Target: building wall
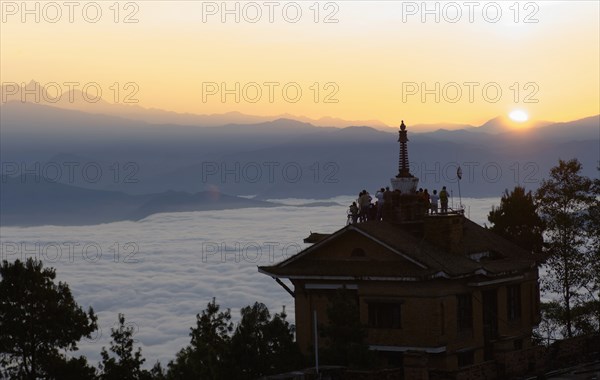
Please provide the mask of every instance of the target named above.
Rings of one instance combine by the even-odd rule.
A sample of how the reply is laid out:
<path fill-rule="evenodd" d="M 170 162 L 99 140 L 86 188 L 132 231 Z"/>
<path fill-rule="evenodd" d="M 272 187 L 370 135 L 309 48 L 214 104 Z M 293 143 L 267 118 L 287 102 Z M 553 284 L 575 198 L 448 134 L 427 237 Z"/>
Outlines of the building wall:
<path fill-rule="evenodd" d="M 345 285 L 354 285 L 358 287 L 356 293 L 359 304 L 361 322 L 368 326 L 369 302 L 377 302 L 387 300 L 401 303 L 401 328 L 397 329 L 368 328 L 368 343 L 372 345 L 391 346 L 426 347 L 431 348 L 446 346 L 446 351 L 441 354 L 430 354 L 429 358 L 431 367 L 445 370 L 455 370 L 459 368 L 459 356 L 461 352 L 473 351 L 473 364 L 485 362 L 483 327 L 483 292 L 494 288 L 497 293 L 498 338 L 493 342 L 494 352 L 507 352 L 521 348 L 525 349 L 531 346 L 531 330 L 539 321 L 539 296 L 537 284 L 537 270 L 532 270 L 523 278 L 509 283 L 493 284 L 480 287 L 469 286 L 468 280 L 451 280 L 443 279 L 420 282 L 345 281 Z M 305 290 L 305 281 L 294 281 L 297 341 L 305 354 L 312 353 L 314 328 L 312 311 L 316 310 L 320 324 L 327 324 L 327 307 L 332 290 Z M 473 328 L 459 332 L 457 328 L 458 301 L 457 294 L 472 293 Z M 507 321 L 507 285 L 521 283 L 521 319 L 513 321 Z M 324 281 L 314 281 L 310 284 L 333 285 L 342 285 L 344 282 Z"/>

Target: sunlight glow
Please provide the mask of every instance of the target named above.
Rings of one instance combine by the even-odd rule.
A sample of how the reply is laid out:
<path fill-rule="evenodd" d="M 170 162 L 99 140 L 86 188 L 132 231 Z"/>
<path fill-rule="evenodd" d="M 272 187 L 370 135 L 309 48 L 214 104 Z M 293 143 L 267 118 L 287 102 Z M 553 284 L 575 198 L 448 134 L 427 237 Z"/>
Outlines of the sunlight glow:
<path fill-rule="evenodd" d="M 509 118 L 514 121 L 519 123 L 526 122 L 529 118 L 528 114 L 525 111 L 521 110 L 514 110 L 509 114 Z"/>

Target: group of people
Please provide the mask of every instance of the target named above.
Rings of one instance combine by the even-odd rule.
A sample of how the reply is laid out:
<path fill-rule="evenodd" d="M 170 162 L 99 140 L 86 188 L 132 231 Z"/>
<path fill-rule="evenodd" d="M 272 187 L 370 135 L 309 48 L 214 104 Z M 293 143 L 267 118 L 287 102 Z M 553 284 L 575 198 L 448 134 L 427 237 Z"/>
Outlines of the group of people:
<path fill-rule="evenodd" d="M 440 212 L 445 215 L 448 211 L 448 202 L 449 196 L 445 186 L 443 186 L 438 196 L 437 190 L 433 190 L 432 194 L 429 194 L 428 189 L 424 189 L 420 188 L 417 193 L 417 194 L 425 203 L 427 205 L 426 210 L 431 214 L 438 214 L 438 200 L 441 204 L 441 208 Z"/>
<path fill-rule="evenodd" d="M 349 209 L 349 217 L 351 217 L 352 223 L 355 224 L 359 222 L 364 222 L 368 220 L 373 220 L 378 218 L 378 209 L 380 208 L 379 204 L 372 204 L 372 198 L 368 191 L 363 190 L 359 193 L 357 201 L 353 202 Z M 379 190 L 376 195 L 379 203 Z M 382 196 L 380 204 L 383 205 L 383 198 Z"/>
<path fill-rule="evenodd" d="M 367 190 L 362 190 L 358 195 L 358 199 L 351 204 L 349 208 L 348 218 L 348 222 L 354 224 L 371 220 L 382 220 L 384 213 L 384 207 L 387 205 L 391 206 L 396 196 L 401 195 L 399 190 L 392 191 L 387 187 L 378 190 L 375 194 L 376 203 L 372 203 L 373 199 Z M 432 194 L 428 193 L 428 189 L 419 189 L 416 194 L 418 198 L 424 205 L 425 214 L 446 214 L 448 211 L 448 202 L 449 196 L 445 186 L 442 189 L 438 194 L 437 190 L 433 190 Z M 438 201 L 441 206 L 438 212 Z"/>

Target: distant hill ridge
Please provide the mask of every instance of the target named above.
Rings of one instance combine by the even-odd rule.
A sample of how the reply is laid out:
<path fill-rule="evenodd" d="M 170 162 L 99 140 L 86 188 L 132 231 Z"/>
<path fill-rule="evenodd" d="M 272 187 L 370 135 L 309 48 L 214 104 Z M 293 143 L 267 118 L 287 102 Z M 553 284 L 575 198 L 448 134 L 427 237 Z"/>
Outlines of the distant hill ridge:
<path fill-rule="evenodd" d="M 201 128 L 189 125 L 148 123 L 122 117 L 68 110 L 46 105 L 11 101 L 1 105 L 2 138 L 0 142 L 1 173 L 18 176 L 19 171 L 39 167 L 39 176 L 57 166 L 63 171 L 58 182 L 86 189 L 116 191 L 130 195 L 159 194 L 170 190 L 195 194 L 211 189 L 230 195 L 257 194 L 258 199 L 296 198 L 321 199 L 356 193 L 364 188 L 370 191 L 389 184 L 389 178 L 397 174 L 398 150 L 396 129 L 388 132 L 365 126 L 352 126 L 344 128 L 316 127 L 309 123 L 284 118 L 252 124 L 229 124 L 218 127 Z M 474 197 L 496 196 L 518 184 L 534 190 L 560 158 L 577 158 L 583 163 L 585 176 L 597 176 L 600 140 L 600 114 L 571 122 L 542 125 L 525 130 L 494 127 L 494 134 L 467 128 L 459 130 L 440 130 L 424 133 L 415 133 L 417 127 L 406 120 L 409 132 L 409 157 L 413 174 L 420 178 L 420 187 L 432 189 L 447 186 L 456 192 L 456 165 L 462 165 L 466 174 L 462 182 L 462 195 Z M 86 165 L 100 170 L 102 174 L 98 180 L 90 180 L 83 171 Z M 67 169 L 74 166 L 74 178 L 69 178 Z M 498 124 L 500 119 L 487 125 Z"/>
<path fill-rule="evenodd" d="M 95 95 L 87 95 L 92 98 L 93 102 L 86 100 L 82 91 L 75 87 L 70 93 L 66 86 L 63 93 L 57 96 L 51 95 L 46 87 L 32 79 L 28 84 L 5 83 L 1 88 L 3 96 L 2 103 L 15 102 L 20 102 L 24 99 L 29 103 L 46 105 L 63 109 L 83 111 L 83 112 L 121 117 L 137 121 L 141 121 L 151 124 L 170 124 L 187 125 L 203 127 L 216 127 L 233 124 L 242 125 L 270 122 L 276 122 L 284 119 L 296 121 L 320 127 L 331 127 L 342 128 L 352 126 L 366 126 L 385 131 L 394 131 L 398 126 L 390 126 L 378 120 L 346 120 L 328 116 L 315 119 L 302 116 L 287 114 L 268 116 L 249 115 L 234 111 L 218 114 L 212 113 L 206 114 L 181 113 L 154 108 L 145 108 L 133 103 L 110 103 L 102 98 L 96 99 Z M 498 116 L 479 126 L 452 123 L 412 124 L 413 133 L 430 132 L 441 130 L 467 130 L 472 132 L 501 133 L 509 129 L 506 125 L 511 123 L 506 116 Z M 537 121 L 528 123 L 528 128 L 535 128 L 553 124 L 548 121 Z M 37 89 L 39 99 L 32 101 L 32 90 Z M 22 93 L 26 87 L 28 93 Z"/>
<path fill-rule="evenodd" d="M 54 182 L 48 179 L 39 179 L 3 176 L 1 184 L 2 192 L 0 199 L 0 225 L 4 226 L 15 225 L 19 226 L 42 225 L 80 225 L 105 223 L 123 220 L 139 220 L 156 213 L 217 210 L 256 207 L 274 207 L 279 205 L 275 203 L 232 196 L 214 191 L 205 191 L 194 194 L 170 191 L 156 194 L 132 195 L 116 191 L 94 190 Z"/>
<path fill-rule="evenodd" d="M 4 95 L 3 103 L 24 100 L 28 102 L 51 106 L 63 109 L 76 110 L 92 113 L 111 115 L 154 124 L 171 124 L 190 125 L 206 127 L 219 126 L 229 124 L 253 124 L 284 119 L 290 119 L 318 126 L 331 127 L 343 127 L 351 125 L 367 125 L 378 129 L 389 130 L 391 127 L 378 120 L 352 121 L 331 117 L 323 117 L 316 119 L 288 114 L 269 116 L 250 115 L 235 111 L 218 114 L 203 114 L 181 113 L 154 108 L 145 108 L 133 103 L 110 103 L 103 99 L 96 99 L 95 94 L 84 96 L 78 85 L 71 91 L 66 87 L 64 92 L 54 97 L 43 85 L 33 80 L 23 86 L 23 84 L 5 83 L 0 89 Z M 38 93 L 38 101 L 33 97 L 34 92 Z M 24 88 L 29 91 L 24 93 Z M 91 98 L 93 102 L 86 100 Z"/>

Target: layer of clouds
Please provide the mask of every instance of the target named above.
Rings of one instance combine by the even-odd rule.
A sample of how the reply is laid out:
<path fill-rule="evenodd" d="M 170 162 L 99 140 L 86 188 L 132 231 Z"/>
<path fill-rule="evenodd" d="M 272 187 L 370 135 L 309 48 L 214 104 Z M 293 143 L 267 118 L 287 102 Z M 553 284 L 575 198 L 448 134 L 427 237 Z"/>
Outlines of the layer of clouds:
<path fill-rule="evenodd" d="M 332 200 L 343 206 L 313 207 L 286 207 L 163 214 L 154 215 L 138 222 L 120 222 L 93 226 L 67 227 L 46 226 L 26 228 L 2 227 L 0 259 L 16 260 L 34 256 L 43 259 L 45 266 L 57 268 L 57 279 L 68 283 L 77 302 L 86 309 L 91 306 L 99 316 L 99 332 L 91 339 L 81 341 L 77 355 L 83 354 L 94 364 L 98 364 L 102 346 L 109 347 L 110 329 L 114 327 L 119 313 L 125 313 L 127 323 L 135 328 L 134 336 L 140 346 L 148 367 L 158 360 L 165 364 L 182 348 L 189 344 L 190 327 L 195 326 L 196 316 L 214 296 L 222 308 L 231 308 L 233 318 L 238 321 L 240 308 L 258 301 L 266 304 L 272 313 L 280 312 L 284 304 L 290 321 L 294 321 L 294 306 L 292 297 L 271 278 L 257 272 L 257 265 L 268 265 L 282 260 L 306 246 L 302 241 L 311 232 L 333 232 L 346 224 L 346 209 L 353 197 L 338 197 Z M 499 204 L 499 199 L 465 199 L 471 219 L 482 224 L 493 204 Z M 289 200 L 289 204 L 299 204 L 298 200 Z"/>

